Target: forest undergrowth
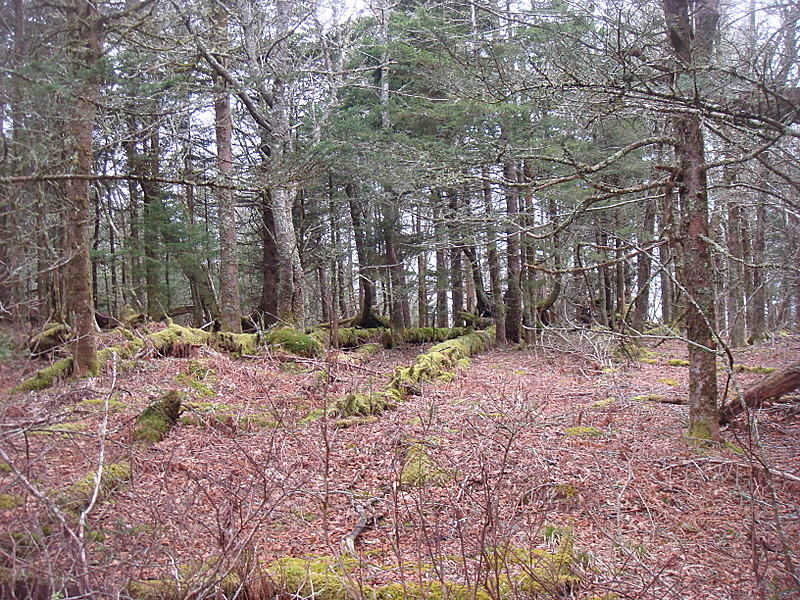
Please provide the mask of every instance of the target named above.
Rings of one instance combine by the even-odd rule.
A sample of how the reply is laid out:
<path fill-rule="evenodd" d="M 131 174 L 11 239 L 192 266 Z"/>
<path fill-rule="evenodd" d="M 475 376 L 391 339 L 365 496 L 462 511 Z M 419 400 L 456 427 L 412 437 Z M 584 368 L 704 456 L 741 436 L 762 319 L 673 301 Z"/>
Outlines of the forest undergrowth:
<path fill-rule="evenodd" d="M 316 359 L 273 353 L 236 359 L 208 347 L 194 347 L 181 358 L 138 357 L 108 362 L 100 377 L 61 383 L 47 391 L 3 396 L 0 414 L 0 586 L 9 597 L 54 598 L 91 590 L 96 598 L 316 598 L 320 600 L 422 598 L 730 599 L 795 598 L 800 594 L 800 411 L 791 398 L 762 409 L 749 421 L 742 416 L 724 431 L 725 446 L 699 449 L 683 439 L 687 419 L 685 346 L 673 340 L 654 345 L 638 358 L 614 359 L 610 347 L 561 337 L 526 348 L 494 348 L 463 361 L 453 377 L 424 384 L 392 409 L 369 416 L 337 413 L 336 398 L 384 387 L 395 366 L 410 365 L 423 350 L 418 345 L 369 353 L 331 352 Z M 736 352 L 736 386 L 745 387 L 764 377 L 758 371 L 799 361 L 800 338 L 787 336 Z M 180 399 L 183 412 L 156 437 L 142 435 L 142 413 L 173 389 Z M 1 367 L 4 387 L 14 386 L 26 364 L 10 356 Z M 733 389 L 720 370 L 720 390 Z"/>

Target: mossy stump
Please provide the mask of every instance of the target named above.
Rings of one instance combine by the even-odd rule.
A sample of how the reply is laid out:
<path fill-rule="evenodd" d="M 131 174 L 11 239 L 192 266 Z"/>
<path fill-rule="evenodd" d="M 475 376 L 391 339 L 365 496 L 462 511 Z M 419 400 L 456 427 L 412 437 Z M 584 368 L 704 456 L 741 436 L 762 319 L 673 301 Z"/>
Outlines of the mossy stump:
<path fill-rule="evenodd" d="M 181 412 L 181 394 L 176 390 L 170 390 L 165 395 L 148 406 L 138 417 L 133 433 L 133 441 L 141 441 L 155 443 L 162 440 L 179 419 Z"/>

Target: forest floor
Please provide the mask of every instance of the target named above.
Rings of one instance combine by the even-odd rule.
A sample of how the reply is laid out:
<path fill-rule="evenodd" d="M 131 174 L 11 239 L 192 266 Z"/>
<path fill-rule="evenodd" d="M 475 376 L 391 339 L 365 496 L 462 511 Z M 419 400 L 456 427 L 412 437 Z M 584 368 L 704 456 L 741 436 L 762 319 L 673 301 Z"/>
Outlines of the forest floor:
<path fill-rule="evenodd" d="M 38 573 L 58 579 L 87 567 L 92 585 L 113 597 L 146 596 L 141 581 L 152 582 L 151 597 L 167 597 L 159 583 L 172 581 L 176 598 L 232 580 L 229 572 L 274 591 L 287 557 L 323 557 L 340 581 L 312 591 L 296 581 L 298 596 L 335 600 L 361 596 L 387 598 L 389 588 L 432 598 L 530 597 L 533 587 L 521 585 L 520 571 L 541 582 L 542 597 L 711 599 L 800 598 L 800 412 L 795 402 L 777 403 L 758 412 L 749 428 L 743 416 L 723 432 L 726 445 L 700 449 L 684 440 L 688 408 L 676 403 L 686 398 L 688 369 L 672 359 L 686 359 L 685 345 L 671 340 L 650 348 L 644 360 L 612 361 L 609 347 L 588 336 L 518 349 L 492 349 L 478 355 L 450 381 L 423 385 L 422 393 L 377 416 L 343 421 L 325 413 L 336 397 L 382 384 L 394 366 L 411 363 L 422 347 L 385 350 L 359 363 L 335 352 L 316 360 L 272 354 L 237 360 L 202 346 L 183 358 L 142 357 L 105 368 L 101 376 L 26 395 L 4 396 L 0 405 L 0 445 L 15 469 L 0 463 L 0 557 L 6 579 Z M 160 442 L 132 441 L 136 417 L 150 402 L 172 388 L 182 391 L 185 410 L 177 426 Z M 131 465 L 123 485 L 103 487 L 82 528 L 59 500 L 76 494 L 81 479 L 97 470 L 101 445 L 107 478 L 113 478 L 114 465 Z M 735 351 L 735 362 L 748 367 L 784 367 L 800 359 L 800 337 L 782 336 L 757 347 Z M 532 563 L 553 569 L 551 554 L 567 548 L 569 577 L 549 576 Z M 5 385 L 17 383 L 23 363 L 9 359 L 0 368 Z M 735 375 L 736 384 L 745 388 L 765 375 L 746 371 Z M 309 562 L 308 583 L 321 585 L 312 575 L 321 561 Z M 45 505 L 59 509 L 66 520 L 61 525 Z M 720 392 L 724 395 L 728 376 L 720 370 Z"/>

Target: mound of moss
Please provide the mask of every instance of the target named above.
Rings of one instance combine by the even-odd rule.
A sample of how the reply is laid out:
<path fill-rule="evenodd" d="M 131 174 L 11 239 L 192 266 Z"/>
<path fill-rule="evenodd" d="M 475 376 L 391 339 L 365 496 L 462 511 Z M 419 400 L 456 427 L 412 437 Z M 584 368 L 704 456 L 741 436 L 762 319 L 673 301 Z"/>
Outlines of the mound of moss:
<path fill-rule="evenodd" d="M 269 331 L 264 335 L 264 342 L 269 345 L 274 345 L 280 347 L 286 351 L 299 356 L 312 358 L 322 354 L 322 346 L 319 341 L 312 336 L 291 328 L 282 328 Z"/>
<path fill-rule="evenodd" d="M 180 416 L 182 398 L 180 393 L 176 390 L 171 390 L 150 405 L 138 416 L 132 437 L 134 441 L 144 441 L 154 443 L 161 441 L 175 424 Z"/>

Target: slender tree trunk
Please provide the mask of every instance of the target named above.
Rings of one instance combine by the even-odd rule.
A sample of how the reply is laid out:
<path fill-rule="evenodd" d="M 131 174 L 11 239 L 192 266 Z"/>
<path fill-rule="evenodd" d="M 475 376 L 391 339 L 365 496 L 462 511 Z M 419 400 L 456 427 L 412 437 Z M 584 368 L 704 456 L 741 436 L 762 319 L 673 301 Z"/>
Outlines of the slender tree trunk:
<path fill-rule="evenodd" d="M 698 440 L 719 440 L 719 409 L 717 404 L 715 343 L 711 327 L 715 322 L 715 299 L 709 239 L 707 183 L 706 165 L 701 118 L 692 112 L 675 112 L 672 123 L 676 138 L 675 152 L 678 163 L 679 200 L 681 213 L 679 278 L 686 293 L 686 333 L 688 340 L 689 366 L 689 437 Z M 669 40 L 678 63 L 677 77 L 690 77 L 687 67 L 704 65 L 710 60 L 718 17 L 716 0 L 705 0 L 694 7 L 694 29 L 690 17 L 688 0 L 663 0 Z"/>
<path fill-rule="evenodd" d="M 507 290 L 505 299 L 506 309 L 506 318 L 505 327 L 507 340 L 516 343 L 520 342 L 522 337 L 522 294 L 520 286 L 521 269 L 520 260 L 520 237 L 518 225 L 518 215 L 519 209 L 517 184 L 518 180 L 516 165 L 507 162 L 504 166 L 504 176 L 508 184 L 506 191 L 506 208 L 508 223 L 506 230 L 507 240 Z"/>
<path fill-rule="evenodd" d="M 261 201 L 261 215 L 262 259 L 261 263 L 262 271 L 262 287 L 258 310 L 266 328 L 278 322 L 277 294 L 278 270 L 277 248 L 275 241 L 275 231 L 270 196 L 268 190 Z"/>
<path fill-rule="evenodd" d="M 230 100 L 225 79 L 216 72 L 213 77 L 214 90 L 215 129 L 217 152 L 217 168 L 221 182 L 216 191 L 219 209 L 220 258 L 220 328 L 223 332 L 241 333 L 241 305 L 239 291 L 239 280 L 235 202 L 230 180 L 233 165 L 232 144 L 232 124 Z M 214 30 L 221 52 L 217 59 L 223 66 L 227 65 L 227 55 L 229 43 L 227 15 L 224 8 L 216 3 L 212 17 Z"/>
<path fill-rule="evenodd" d="M 494 223 L 495 213 L 491 185 L 489 177 L 488 168 L 484 167 L 482 174 L 483 181 L 482 190 L 485 210 L 487 215 L 487 225 L 486 229 L 487 241 L 487 259 L 490 279 L 492 310 L 495 318 L 496 334 L 496 341 L 500 344 L 506 344 L 505 317 L 505 305 L 503 299 L 503 295 L 500 263 L 497 246 L 496 228 Z"/>
<path fill-rule="evenodd" d="M 452 307 L 452 318 L 453 326 L 463 326 L 463 320 L 458 314 L 465 309 L 464 280 L 462 262 L 462 237 L 458 222 L 459 194 L 451 188 L 448 192 L 449 221 L 448 225 L 450 261 L 450 280 Z"/>
<path fill-rule="evenodd" d="M 428 260 L 428 253 L 425 251 L 420 251 L 417 257 L 417 266 L 418 288 L 417 293 L 418 315 L 418 327 L 426 327 L 428 320 L 429 309 L 428 302 L 427 280 Z M 422 239 L 422 220 L 420 215 L 415 221 L 415 232 L 418 237 Z"/>
<path fill-rule="evenodd" d="M 345 192 L 348 199 L 358 261 L 360 295 L 361 303 L 360 314 L 358 322 L 361 327 L 369 328 L 381 326 L 374 316 L 375 294 L 375 283 L 370 277 L 369 269 L 371 261 L 367 230 L 367 208 L 359 201 L 356 185 L 348 182 L 345 186 Z"/>
<path fill-rule="evenodd" d="M 766 206 L 763 198 L 759 198 L 755 213 L 755 222 L 752 227 L 752 261 L 754 266 L 750 268 L 750 276 L 752 283 L 752 294 L 749 300 L 750 316 L 748 342 L 753 343 L 765 340 L 767 333 L 766 321 L 767 309 L 767 303 L 766 282 L 764 274 L 764 267 L 760 266 L 764 261 L 765 249 L 765 238 Z"/>
<path fill-rule="evenodd" d="M 435 310 L 437 327 L 446 327 L 448 322 L 447 301 L 447 292 L 449 285 L 447 278 L 447 271 L 445 245 L 446 243 L 446 231 L 445 224 L 442 217 L 442 199 L 441 194 L 437 192 L 434 204 L 434 223 L 436 246 L 435 256 L 436 260 L 436 305 Z"/>
<path fill-rule="evenodd" d="M 727 304 L 727 321 L 729 332 L 729 344 L 734 347 L 740 347 L 744 345 L 746 337 L 744 307 L 744 295 L 745 289 L 744 280 L 742 236 L 742 223 L 741 208 L 735 199 L 731 199 L 728 205 L 727 226 L 728 250 L 730 254 L 728 261 Z"/>
<path fill-rule="evenodd" d="M 637 289 L 632 318 L 632 328 L 639 333 L 645 329 L 649 305 L 650 283 L 652 260 L 650 252 L 640 252 L 637 257 L 636 268 L 636 281 Z M 639 247 L 646 247 L 652 240 L 654 235 L 655 217 L 655 205 L 651 199 L 645 202 L 642 228 L 639 238 Z"/>

